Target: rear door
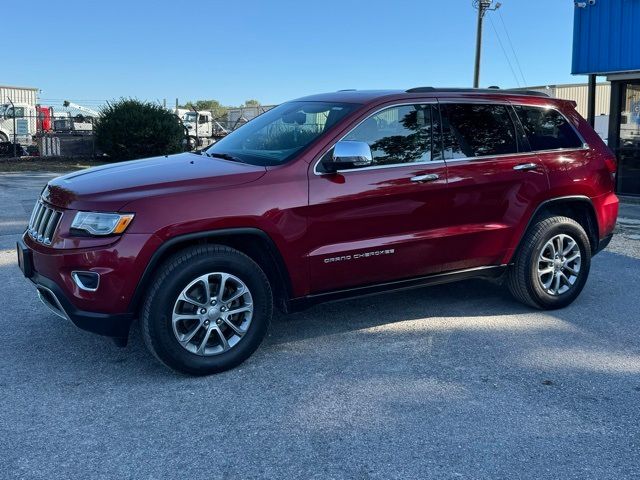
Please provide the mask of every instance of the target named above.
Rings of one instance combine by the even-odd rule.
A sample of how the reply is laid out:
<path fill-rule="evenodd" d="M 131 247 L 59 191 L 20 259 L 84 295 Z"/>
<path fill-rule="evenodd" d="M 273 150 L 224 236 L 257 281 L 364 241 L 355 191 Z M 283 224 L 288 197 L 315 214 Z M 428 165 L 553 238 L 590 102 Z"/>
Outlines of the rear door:
<path fill-rule="evenodd" d="M 472 268 L 502 263 L 523 219 L 549 188 L 547 175 L 544 165 L 529 149 L 524 132 L 509 103 L 501 101 L 484 101 L 452 99 L 441 99 L 443 127 L 444 152 L 448 170 L 447 203 L 446 207 L 450 220 L 446 233 L 449 240 L 446 256 L 442 260 L 442 267 L 444 271 Z"/>
<path fill-rule="evenodd" d="M 440 119 L 437 104 L 417 102 L 410 104 L 394 105 L 382 108 L 371 114 L 351 130 L 343 139 L 368 143 L 372 150 L 374 165 L 366 168 L 343 170 L 333 174 L 323 173 L 320 161 L 311 166 L 309 177 L 309 196 L 308 225 L 310 280 L 312 293 L 340 289 L 425 275 L 439 271 L 444 243 L 439 231 L 447 223 L 442 201 L 447 177 L 440 137 Z"/>

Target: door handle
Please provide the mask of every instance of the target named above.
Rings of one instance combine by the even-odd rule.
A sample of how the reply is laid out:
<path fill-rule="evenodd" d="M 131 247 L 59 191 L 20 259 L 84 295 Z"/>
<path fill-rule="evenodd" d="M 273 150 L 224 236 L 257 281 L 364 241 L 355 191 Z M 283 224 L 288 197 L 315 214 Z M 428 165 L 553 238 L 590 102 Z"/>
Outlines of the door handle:
<path fill-rule="evenodd" d="M 522 164 L 514 165 L 513 170 L 534 170 L 538 168 L 538 164 L 534 163 L 524 163 Z"/>
<path fill-rule="evenodd" d="M 434 181 L 439 179 L 439 175 L 435 174 L 424 174 L 426 175 L 421 175 L 410 178 L 412 182 L 419 182 L 421 183 Z"/>

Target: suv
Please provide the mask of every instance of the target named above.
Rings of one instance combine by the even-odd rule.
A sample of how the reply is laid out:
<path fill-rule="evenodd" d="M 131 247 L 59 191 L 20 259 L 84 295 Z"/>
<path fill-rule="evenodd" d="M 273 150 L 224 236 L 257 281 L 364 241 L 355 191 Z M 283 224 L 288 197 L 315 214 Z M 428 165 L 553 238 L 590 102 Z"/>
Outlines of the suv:
<path fill-rule="evenodd" d="M 160 361 L 174 369 L 191 374 L 210 374 L 237 366 L 254 352 L 266 334 L 274 305 L 288 312 L 319 302 L 380 291 L 455 281 L 472 277 L 502 279 L 516 299 L 534 308 L 551 309 L 567 306 L 578 296 L 587 281 L 592 256 L 609 244 L 616 221 L 619 201 L 614 193 L 615 157 L 569 102 L 534 92 L 417 88 L 406 91 L 346 91 L 310 96 L 283 104 L 261 115 L 203 151 L 115 164 L 69 174 L 51 181 L 42 192 L 18 248 L 19 264 L 48 307 L 80 328 L 108 336 L 125 346 L 132 320 L 139 319 L 146 345 Z"/>

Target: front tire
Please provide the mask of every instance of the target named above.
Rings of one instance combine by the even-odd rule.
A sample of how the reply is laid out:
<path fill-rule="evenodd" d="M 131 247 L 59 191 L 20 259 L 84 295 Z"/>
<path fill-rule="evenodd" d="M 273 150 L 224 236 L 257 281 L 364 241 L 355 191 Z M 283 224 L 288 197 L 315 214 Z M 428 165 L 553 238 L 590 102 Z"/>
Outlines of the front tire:
<path fill-rule="evenodd" d="M 591 247 L 588 236 L 582 226 L 573 219 L 562 216 L 547 216 L 539 219 L 527 232 L 507 274 L 507 285 L 512 295 L 520 302 L 539 309 L 555 309 L 565 307 L 574 301 L 582 290 L 586 282 L 590 268 L 591 256 Z"/>
<path fill-rule="evenodd" d="M 267 333 L 273 310 L 272 291 L 266 275 L 252 259 L 237 250 L 225 246 L 207 245 L 187 248 L 170 257 L 159 270 L 146 296 L 141 317 L 143 337 L 148 348 L 162 363 L 179 372 L 195 375 L 206 375 L 221 372 L 235 367 L 248 358 L 258 347 Z"/>

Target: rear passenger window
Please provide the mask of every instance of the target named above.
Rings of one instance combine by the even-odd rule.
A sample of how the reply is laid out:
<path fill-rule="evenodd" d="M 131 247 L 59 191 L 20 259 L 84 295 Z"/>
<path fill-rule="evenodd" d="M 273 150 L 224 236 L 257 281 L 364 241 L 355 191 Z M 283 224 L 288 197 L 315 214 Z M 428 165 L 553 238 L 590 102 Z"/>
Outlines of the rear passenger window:
<path fill-rule="evenodd" d="M 425 162 L 442 159 L 441 143 L 439 139 L 440 126 L 438 113 L 435 107 L 428 105 L 403 105 L 385 109 L 371 116 L 365 120 L 346 136 L 344 140 L 367 142 L 371 148 L 374 165 L 387 165 L 420 162 Z"/>
<path fill-rule="evenodd" d="M 443 111 L 443 127 L 445 158 L 460 158 L 509 154 L 518 152 L 515 126 L 505 105 L 461 104 L 445 104 Z"/>
<path fill-rule="evenodd" d="M 540 151 L 564 148 L 579 148 L 583 146 L 583 142 L 578 136 L 573 128 L 564 117 L 557 111 L 553 109 L 546 109 L 541 107 L 521 106 L 515 106 L 514 108 L 523 126 L 532 150 L 535 151 Z"/>

